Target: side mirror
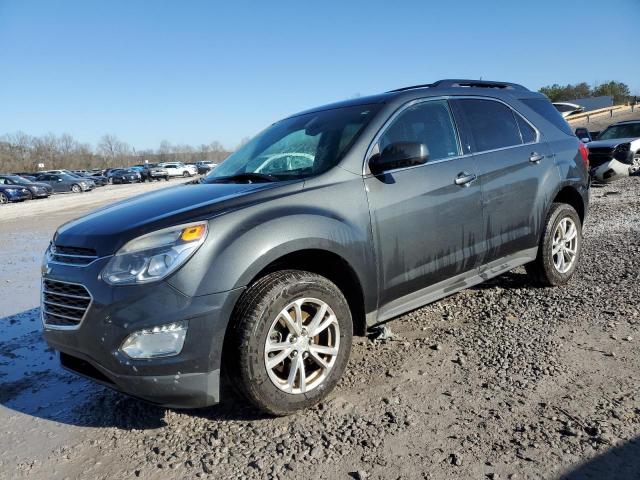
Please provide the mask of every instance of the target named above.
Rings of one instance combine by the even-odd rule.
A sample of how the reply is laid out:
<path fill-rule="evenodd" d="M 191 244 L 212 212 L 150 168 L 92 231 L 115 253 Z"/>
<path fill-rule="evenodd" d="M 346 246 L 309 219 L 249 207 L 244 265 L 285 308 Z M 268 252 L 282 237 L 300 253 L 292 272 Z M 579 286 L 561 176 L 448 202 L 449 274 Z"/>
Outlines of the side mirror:
<path fill-rule="evenodd" d="M 586 137 L 579 139 L 584 143 L 588 143 L 592 140 L 590 138 Z"/>
<path fill-rule="evenodd" d="M 370 169 L 373 174 L 379 174 L 390 170 L 409 167 L 424 164 L 428 161 L 429 153 L 427 145 L 416 142 L 397 142 L 387 145 L 382 152 L 373 156 L 369 161 L 369 165 Z"/>
<path fill-rule="evenodd" d="M 58 182 L 62 182 L 62 179 L 60 178 L 57 179 Z"/>

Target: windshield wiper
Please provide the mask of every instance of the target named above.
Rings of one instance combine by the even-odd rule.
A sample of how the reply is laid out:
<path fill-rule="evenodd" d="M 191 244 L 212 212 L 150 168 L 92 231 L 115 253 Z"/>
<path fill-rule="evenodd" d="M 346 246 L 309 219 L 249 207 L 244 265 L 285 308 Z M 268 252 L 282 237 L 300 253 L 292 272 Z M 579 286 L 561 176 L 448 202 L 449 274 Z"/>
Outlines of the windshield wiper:
<path fill-rule="evenodd" d="M 220 177 L 211 179 L 206 179 L 206 183 L 259 183 L 274 182 L 278 181 L 278 178 L 272 175 L 265 174 L 259 173 L 247 172 L 233 175 Z"/>

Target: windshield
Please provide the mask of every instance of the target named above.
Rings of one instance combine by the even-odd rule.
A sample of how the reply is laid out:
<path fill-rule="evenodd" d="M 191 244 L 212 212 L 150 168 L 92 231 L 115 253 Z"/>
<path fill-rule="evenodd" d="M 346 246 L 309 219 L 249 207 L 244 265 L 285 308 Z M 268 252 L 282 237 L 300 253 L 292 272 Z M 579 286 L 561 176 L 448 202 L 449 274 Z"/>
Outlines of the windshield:
<path fill-rule="evenodd" d="M 640 138 L 640 123 L 633 123 L 631 124 L 617 125 L 609 127 L 599 135 L 598 140 L 603 140 L 625 138 Z"/>
<path fill-rule="evenodd" d="M 259 134 L 248 143 L 233 154 L 203 178 L 204 183 L 214 182 L 222 178 L 250 174 L 257 174 L 273 180 L 289 180 L 305 178 L 327 171 L 338 163 L 379 109 L 380 105 L 358 105 L 304 114 L 277 122 Z"/>
<path fill-rule="evenodd" d="M 23 178 L 19 176 L 12 176 L 3 177 L 9 179 L 15 183 L 25 185 L 33 183 L 27 179 Z"/>

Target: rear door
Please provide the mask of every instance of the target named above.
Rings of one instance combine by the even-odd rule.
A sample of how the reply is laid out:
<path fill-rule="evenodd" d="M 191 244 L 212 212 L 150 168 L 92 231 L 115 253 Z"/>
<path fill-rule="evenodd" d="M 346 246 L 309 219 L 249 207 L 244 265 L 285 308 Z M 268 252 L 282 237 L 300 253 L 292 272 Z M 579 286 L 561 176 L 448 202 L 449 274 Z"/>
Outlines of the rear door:
<path fill-rule="evenodd" d="M 425 303 L 424 298 L 435 288 L 445 288 L 440 282 L 450 281 L 453 277 L 475 270 L 478 253 L 483 250 L 481 196 L 474 160 L 471 155 L 463 155 L 449 106 L 445 99 L 413 101 L 392 117 L 373 145 L 373 153 L 382 151 L 389 144 L 399 142 L 418 142 L 426 145 L 429 152 L 428 161 L 422 165 L 398 169 L 379 175 L 365 175 L 365 184 L 369 203 L 379 274 L 380 295 L 379 302 L 379 318 L 389 318 L 406 310 L 408 305 L 414 308 Z M 462 178 L 468 179 L 467 183 L 459 182 Z"/>
<path fill-rule="evenodd" d="M 514 255 L 518 255 L 537 246 L 543 211 L 546 204 L 545 186 L 550 178 L 557 181 L 558 173 L 548 146 L 540 137 L 539 132 L 525 119 L 506 104 L 495 99 L 481 98 L 459 98 L 452 101 L 457 120 L 468 136 L 468 142 L 476 160 L 482 192 L 483 216 L 483 229 L 487 249 L 480 263 L 485 264 Z"/>

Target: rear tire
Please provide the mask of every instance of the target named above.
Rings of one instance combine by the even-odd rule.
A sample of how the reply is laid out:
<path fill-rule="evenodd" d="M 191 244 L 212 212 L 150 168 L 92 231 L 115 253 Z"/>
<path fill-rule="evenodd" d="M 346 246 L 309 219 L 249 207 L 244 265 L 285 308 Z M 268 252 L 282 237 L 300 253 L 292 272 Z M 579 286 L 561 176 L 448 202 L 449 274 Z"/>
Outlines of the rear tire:
<path fill-rule="evenodd" d="M 579 215 L 572 206 L 562 203 L 553 203 L 550 209 L 545 222 L 536 259 L 525 266 L 528 275 L 537 283 L 542 286 L 559 286 L 568 283 L 574 274 L 580 257 L 582 244 L 582 226 Z"/>
<path fill-rule="evenodd" d="M 341 377 L 348 363 L 353 333 L 351 313 L 344 295 L 332 282 L 322 276 L 305 271 L 285 270 L 266 275 L 247 289 L 236 305 L 229 328 L 223 361 L 223 369 L 229 380 L 246 399 L 262 410 L 274 415 L 286 415 L 314 405 L 331 392 Z"/>
<path fill-rule="evenodd" d="M 9 202 L 8 196 L 4 193 L 0 192 L 0 204 L 8 204 Z"/>

